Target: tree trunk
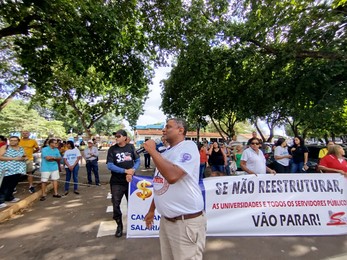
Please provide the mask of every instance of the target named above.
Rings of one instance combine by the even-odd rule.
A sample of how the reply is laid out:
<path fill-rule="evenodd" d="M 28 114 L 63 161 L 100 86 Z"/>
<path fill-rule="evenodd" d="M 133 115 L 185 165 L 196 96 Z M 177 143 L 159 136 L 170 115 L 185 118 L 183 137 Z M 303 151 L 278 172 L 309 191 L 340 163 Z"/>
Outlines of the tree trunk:
<path fill-rule="evenodd" d="M 219 127 L 218 125 L 217 127 L 217 125 L 212 117 L 210 117 L 213 124 L 217 130 L 221 137 L 222 138 L 224 139 L 223 135 Z"/>
<path fill-rule="evenodd" d="M 306 128 L 303 132 L 302 138 L 305 140 L 307 135 L 307 130 Z"/>
<path fill-rule="evenodd" d="M 270 131 L 269 138 L 268 136 L 267 142 L 270 142 L 271 143 L 274 136 L 274 127 L 270 127 L 269 129 Z"/>
<path fill-rule="evenodd" d="M 16 89 L 6 98 L 5 98 L 3 102 L 1 102 L 0 107 L 0 111 L 1 111 L 12 101 L 16 94 L 17 94 L 25 90 L 27 86 L 27 85 L 23 83 L 20 87 Z"/>
<path fill-rule="evenodd" d="M 196 130 L 197 132 L 197 144 L 201 143 L 200 142 L 199 138 L 200 140 L 200 126 L 198 126 Z"/>
<path fill-rule="evenodd" d="M 254 124 L 257 130 L 257 131 L 260 135 L 263 142 L 265 142 L 265 138 L 257 123 L 257 119 Z"/>
<path fill-rule="evenodd" d="M 336 137 L 335 133 L 331 132 L 331 137 L 333 142 L 335 143 Z"/>

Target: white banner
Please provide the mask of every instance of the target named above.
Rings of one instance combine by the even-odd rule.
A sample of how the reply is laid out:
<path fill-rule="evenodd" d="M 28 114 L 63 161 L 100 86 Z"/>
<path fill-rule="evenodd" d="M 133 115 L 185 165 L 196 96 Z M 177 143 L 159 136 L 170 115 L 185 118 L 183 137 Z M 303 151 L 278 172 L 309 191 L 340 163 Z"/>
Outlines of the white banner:
<path fill-rule="evenodd" d="M 272 175 L 256 175 L 213 177 L 204 179 L 201 186 L 204 197 L 207 220 L 207 236 L 284 236 L 307 235 L 336 235 L 347 234 L 347 179 L 339 174 L 282 174 Z M 153 229 L 148 230 L 145 226 L 143 219 L 148 210 L 153 197 L 151 183 L 152 177 L 135 176 L 130 186 L 129 192 L 127 237 L 153 237 L 158 236 L 160 215 L 156 213 Z"/>

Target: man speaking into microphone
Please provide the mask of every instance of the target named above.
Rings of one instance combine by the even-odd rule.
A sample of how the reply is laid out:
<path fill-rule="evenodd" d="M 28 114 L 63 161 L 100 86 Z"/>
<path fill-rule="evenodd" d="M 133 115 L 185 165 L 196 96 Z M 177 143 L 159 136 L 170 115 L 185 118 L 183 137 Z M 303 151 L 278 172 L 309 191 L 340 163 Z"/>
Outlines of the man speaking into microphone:
<path fill-rule="evenodd" d="M 204 206 L 202 193 L 199 187 L 199 179 L 200 155 L 196 144 L 192 141 L 185 140 L 187 129 L 186 123 L 183 119 L 173 118 L 168 120 L 163 131 L 163 136 L 170 146 L 167 150 L 162 153 L 158 152 L 156 148 L 156 144 L 152 139 L 144 143 L 144 147 L 151 156 L 156 166 L 153 182 L 154 197 L 149 210 L 145 217 L 146 227 L 151 228 L 156 208 L 161 215 L 159 236 L 161 252 L 161 259 L 169 260 L 172 259 L 202 259 L 205 246 L 206 234 L 206 219 L 204 213 Z"/>

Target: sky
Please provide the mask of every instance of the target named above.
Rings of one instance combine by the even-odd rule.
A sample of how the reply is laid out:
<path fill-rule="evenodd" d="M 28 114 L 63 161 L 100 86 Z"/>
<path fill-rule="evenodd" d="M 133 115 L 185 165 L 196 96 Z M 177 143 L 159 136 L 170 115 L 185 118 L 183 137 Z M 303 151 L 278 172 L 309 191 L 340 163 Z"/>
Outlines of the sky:
<path fill-rule="evenodd" d="M 144 125 L 142 126 L 159 123 L 163 123 L 166 121 L 166 117 L 160 109 L 161 101 L 161 94 L 160 81 L 164 79 L 168 78 L 168 74 L 171 70 L 171 67 L 160 67 L 157 69 L 155 69 L 155 75 L 153 79 L 153 83 L 149 86 L 150 92 L 147 100 L 144 106 L 144 114 L 140 116 L 137 122 L 137 125 Z M 269 134 L 269 131 L 264 122 L 259 122 L 260 127 L 264 132 L 264 134 Z M 274 134 L 285 135 L 283 127 L 279 128 L 276 127 Z M 125 128 L 130 131 L 132 131 L 127 121 L 124 121 Z"/>
<path fill-rule="evenodd" d="M 160 67 L 157 69 L 155 69 L 155 75 L 152 81 L 153 82 L 149 87 L 150 91 L 147 99 L 144 106 L 144 114 L 140 116 L 137 122 L 137 125 L 146 125 L 158 123 L 162 123 L 166 121 L 166 117 L 160 109 L 161 101 L 161 94 L 160 81 L 164 79 L 168 78 L 168 74 L 171 70 L 171 67 Z M 128 130 L 132 130 L 129 125 L 128 122 L 124 121 L 125 126 Z"/>

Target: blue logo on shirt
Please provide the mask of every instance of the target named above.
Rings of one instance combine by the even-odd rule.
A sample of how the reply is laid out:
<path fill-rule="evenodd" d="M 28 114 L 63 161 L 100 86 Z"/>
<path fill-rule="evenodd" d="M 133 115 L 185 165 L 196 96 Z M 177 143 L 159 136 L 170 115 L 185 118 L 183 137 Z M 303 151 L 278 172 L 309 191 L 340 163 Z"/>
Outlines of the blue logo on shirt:
<path fill-rule="evenodd" d="M 190 161 L 192 157 L 191 154 L 187 153 L 184 153 L 182 156 L 181 162 L 185 162 Z"/>

